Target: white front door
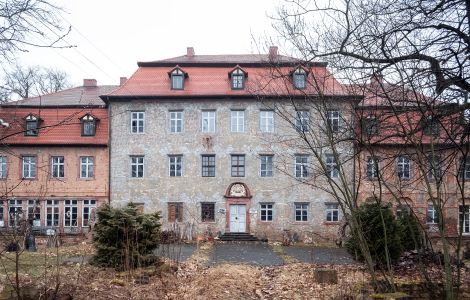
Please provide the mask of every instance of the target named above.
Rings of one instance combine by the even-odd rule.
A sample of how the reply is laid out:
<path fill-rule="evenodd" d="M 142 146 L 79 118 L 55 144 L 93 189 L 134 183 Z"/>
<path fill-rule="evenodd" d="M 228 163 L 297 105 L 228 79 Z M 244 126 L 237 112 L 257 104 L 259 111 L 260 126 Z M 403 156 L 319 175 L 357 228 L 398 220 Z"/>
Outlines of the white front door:
<path fill-rule="evenodd" d="M 230 205 L 230 232 L 246 232 L 246 205 Z"/>

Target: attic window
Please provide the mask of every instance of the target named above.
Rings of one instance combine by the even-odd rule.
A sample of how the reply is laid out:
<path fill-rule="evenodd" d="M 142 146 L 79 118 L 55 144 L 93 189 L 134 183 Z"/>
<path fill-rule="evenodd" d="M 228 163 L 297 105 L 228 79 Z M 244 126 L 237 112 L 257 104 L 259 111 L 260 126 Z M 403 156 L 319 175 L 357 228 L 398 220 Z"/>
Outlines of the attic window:
<path fill-rule="evenodd" d="M 231 80 L 231 88 L 234 90 L 239 90 L 244 89 L 245 83 L 245 78 L 247 77 L 247 73 L 237 66 L 235 69 L 228 73 Z"/>
<path fill-rule="evenodd" d="M 31 114 L 25 118 L 25 129 L 26 127 L 25 134 L 27 136 L 37 136 L 38 134 L 38 118 Z"/>
<path fill-rule="evenodd" d="M 186 73 L 181 69 L 178 66 L 168 73 L 171 79 L 171 89 L 176 90 L 183 90 L 184 88 L 184 79 L 188 77 L 187 73 Z"/>
<path fill-rule="evenodd" d="M 294 88 L 299 89 L 305 89 L 306 85 L 307 70 L 306 72 L 302 67 L 298 67 L 292 74 L 292 77 Z"/>
<path fill-rule="evenodd" d="M 439 134 L 439 129 L 440 126 L 438 118 L 434 116 L 427 116 L 423 121 L 424 134 L 426 135 L 435 136 Z"/>
<path fill-rule="evenodd" d="M 96 124 L 97 118 L 96 118 L 90 114 L 87 114 L 81 118 L 81 130 L 82 136 L 95 136 L 96 132 Z"/>

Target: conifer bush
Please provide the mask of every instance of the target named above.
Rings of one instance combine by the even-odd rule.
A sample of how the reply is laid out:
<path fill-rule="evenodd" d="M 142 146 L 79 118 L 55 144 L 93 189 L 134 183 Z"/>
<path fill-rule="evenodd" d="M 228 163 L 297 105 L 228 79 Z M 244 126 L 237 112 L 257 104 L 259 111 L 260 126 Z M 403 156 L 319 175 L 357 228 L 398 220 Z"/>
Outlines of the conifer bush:
<path fill-rule="evenodd" d="M 388 255 L 392 262 L 398 259 L 403 254 L 403 231 L 401 226 L 396 219 L 390 207 L 391 206 L 375 203 L 364 203 L 357 211 L 364 235 L 366 241 L 369 248 L 373 260 L 378 266 L 382 266 L 386 264 L 386 254 L 385 245 L 387 245 Z M 349 253 L 355 257 L 360 261 L 365 261 L 361 253 L 357 233 L 352 229 L 350 238 L 346 242 L 345 246 Z M 387 239 L 384 233 L 384 224 L 385 225 Z M 383 222 L 380 214 L 381 212 L 383 216 Z"/>
<path fill-rule="evenodd" d="M 424 247 L 423 234 L 422 229 L 419 223 L 415 216 L 408 212 L 405 212 L 402 216 L 398 217 L 398 221 L 401 227 L 403 232 L 402 237 L 402 245 L 404 250 L 407 251 L 413 250 L 417 250 Z"/>
<path fill-rule="evenodd" d="M 145 214 L 138 212 L 137 207 L 131 203 L 123 208 L 113 208 L 108 205 L 102 206 L 97 212 L 97 223 L 95 223 L 93 241 L 96 251 L 92 261 L 94 265 L 105 267 L 111 267 L 122 270 L 128 270 L 140 266 L 145 266 L 156 262 L 157 257 L 152 255 L 152 251 L 158 247 L 160 239 L 161 231 L 160 217 L 159 213 Z"/>

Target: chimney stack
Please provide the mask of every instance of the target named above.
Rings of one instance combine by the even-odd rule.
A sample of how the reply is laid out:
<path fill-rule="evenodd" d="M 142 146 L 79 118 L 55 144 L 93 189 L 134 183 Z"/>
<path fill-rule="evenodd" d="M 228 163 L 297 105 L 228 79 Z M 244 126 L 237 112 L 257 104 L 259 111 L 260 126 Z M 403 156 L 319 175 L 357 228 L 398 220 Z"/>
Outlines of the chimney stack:
<path fill-rule="evenodd" d="M 187 47 L 187 56 L 189 57 L 193 57 L 195 54 L 194 48 L 192 47 Z"/>
<path fill-rule="evenodd" d="M 127 77 L 120 77 L 120 86 L 123 86 L 126 81 L 127 81 Z"/>
<path fill-rule="evenodd" d="M 276 46 L 270 46 L 269 51 L 269 60 L 272 61 L 277 60 L 278 52 L 278 47 Z"/>
<path fill-rule="evenodd" d="M 97 80 L 95 79 L 84 79 L 83 82 L 83 86 L 86 87 L 96 87 L 97 85 Z"/>

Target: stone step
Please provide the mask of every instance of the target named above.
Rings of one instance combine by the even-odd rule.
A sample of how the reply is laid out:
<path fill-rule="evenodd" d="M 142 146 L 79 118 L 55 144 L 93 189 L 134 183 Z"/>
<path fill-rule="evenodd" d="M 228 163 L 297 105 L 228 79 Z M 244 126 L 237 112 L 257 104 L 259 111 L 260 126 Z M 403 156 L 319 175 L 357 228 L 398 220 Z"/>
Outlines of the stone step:
<path fill-rule="evenodd" d="M 220 237 L 220 241 L 258 241 L 258 238 L 248 233 L 243 233 L 236 232 L 232 233 L 226 233 Z"/>

